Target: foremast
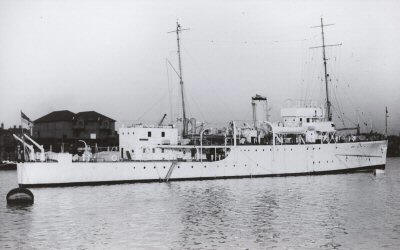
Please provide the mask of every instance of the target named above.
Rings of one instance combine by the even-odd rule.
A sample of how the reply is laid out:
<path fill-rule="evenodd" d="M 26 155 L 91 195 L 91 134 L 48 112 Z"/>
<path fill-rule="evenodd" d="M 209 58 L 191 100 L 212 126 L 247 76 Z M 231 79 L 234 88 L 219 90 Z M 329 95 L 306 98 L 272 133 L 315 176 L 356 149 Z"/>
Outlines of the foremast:
<path fill-rule="evenodd" d="M 176 33 L 177 39 L 177 51 L 178 59 L 179 75 L 178 75 L 180 82 L 181 92 L 182 112 L 182 138 L 186 137 L 187 133 L 187 123 L 186 112 L 185 103 L 184 90 L 184 86 L 182 70 L 181 52 L 180 49 L 180 32 L 181 32 L 189 29 L 182 29 L 181 26 L 177 20 L 176 25 L 176 30 L 169 32 L 171 33 L 172 32 Z"/>

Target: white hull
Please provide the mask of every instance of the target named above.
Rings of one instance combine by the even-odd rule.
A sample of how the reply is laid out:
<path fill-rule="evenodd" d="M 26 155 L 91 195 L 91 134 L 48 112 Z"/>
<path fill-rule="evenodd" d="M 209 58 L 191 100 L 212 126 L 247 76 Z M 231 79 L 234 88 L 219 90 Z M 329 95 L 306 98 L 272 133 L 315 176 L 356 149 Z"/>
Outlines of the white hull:
<path fill-rule="evenodd" d="M 18 165 L 18 182 L 20 186 L 50 186 L 111 183 L 154 181 L 225 178 L 291 175 L 345 172 L 364 169 L 384 168 L 386 161 L 387 140 L 366 142 L 291 145 L 243 145 L 232 147 L 228 156 L 224 160 L 210 162 L 206 161 L 201 162 L 197 161 L 148 161 L 102 162 L 83 162 L 55 163 L 29 162 Z"/>

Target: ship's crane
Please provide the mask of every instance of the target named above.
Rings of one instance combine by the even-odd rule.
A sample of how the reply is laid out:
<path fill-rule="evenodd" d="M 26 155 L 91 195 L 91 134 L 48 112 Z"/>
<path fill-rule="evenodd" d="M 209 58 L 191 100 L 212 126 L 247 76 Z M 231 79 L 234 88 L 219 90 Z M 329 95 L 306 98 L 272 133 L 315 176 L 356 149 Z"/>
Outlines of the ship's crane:
<path fill-rule="evenodd" d="M 33 146 L 27 143 L 23 140 L 14 134 L 13 133 L 13 137 L 17 140 L 21 142 L 24 146 L 24 147 L 28 148 L 29 154 L 28 158 L 30 159 L 28 160 L 33 160 L 34 162 L 35 158 L 35 154 Z"/>
<path fill-rule="evenodd" d="M 28 136 L 29 135 L 24 134 L 24 136 L 34 144 L 40 151 L 40 161 L 43 162 L 45 161 L 45 153 L 43 145 L 38 144 L 38 143 Z"/>
<path fill-rule="evenodd" d="M 168 114 L 164 114 L 162 118 L 158 124 L 158 126 L 161 126 L 163 123 L 167 115 Z"/>

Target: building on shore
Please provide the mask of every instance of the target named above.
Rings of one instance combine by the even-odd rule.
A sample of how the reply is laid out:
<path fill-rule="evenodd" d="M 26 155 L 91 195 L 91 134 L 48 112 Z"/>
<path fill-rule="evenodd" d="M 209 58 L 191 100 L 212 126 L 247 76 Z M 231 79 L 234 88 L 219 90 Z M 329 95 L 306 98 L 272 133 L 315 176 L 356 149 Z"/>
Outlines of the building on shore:
<path fill-rule="evenodd" d="M 16 126 L 5 129 L 3 123 L 1 123 L 0 130 L 0 163 L 4 161 L 22 161 L 23 159 L 23 146 L 19 142 L 14 139 L 13 134 L 18 135 L 16 136 L 21 137 L 22 133 L 29 134 L 29 130 L 25 129 L 24 128 L 23 130 L 21 126 L 18 127 Z"/>
<path fill-rule="evenodd" d="M 79 147 L 83 147 L 84 145 L 80 140 L 84 141 L 90 146 L 99 148 L 118 145 L 118 136 L 115 130 L 115 120 L 99 113 L 94 111 L 88 111 L 76 113 L 66 110 L 52 112 L 33 121 L 33 138 L 44 146 L 45 150 L 51 150 L 55 152 L 65 151 L 68 152 L 76 152 Z"/>

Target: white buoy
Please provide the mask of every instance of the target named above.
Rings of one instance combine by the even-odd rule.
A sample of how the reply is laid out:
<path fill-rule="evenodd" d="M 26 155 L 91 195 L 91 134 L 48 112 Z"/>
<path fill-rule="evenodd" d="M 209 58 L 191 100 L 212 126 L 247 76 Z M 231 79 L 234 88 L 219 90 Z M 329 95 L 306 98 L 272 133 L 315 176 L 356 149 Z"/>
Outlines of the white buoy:
<path fill-rule="evenodd" d="M 385 173 L 385 170 L 383 169 L 374 169 L 374 175 L 380 175 Z"/>

